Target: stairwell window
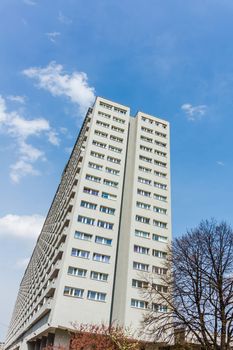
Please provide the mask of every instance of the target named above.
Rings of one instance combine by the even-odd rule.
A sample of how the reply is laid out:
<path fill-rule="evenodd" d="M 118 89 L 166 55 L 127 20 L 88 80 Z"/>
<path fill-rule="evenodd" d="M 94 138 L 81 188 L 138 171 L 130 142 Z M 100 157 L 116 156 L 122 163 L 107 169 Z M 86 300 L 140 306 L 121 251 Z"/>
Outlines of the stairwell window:
<path fill-rule="evenodd" d="M 93 195 L 98 196 L 99 191 L 97 191 L 97 190 L 85 187 L 84 186 L 83 192 L 89 194 Z"/>
<path fill-rule="evenodd" d="M 86 277 L 87 271 L 86 269 L 78 268 L 71 266 L 69 266 L 68 269 L 68 274 L 79 277 Z"/>
<path fill-rule="evenodd" d="M 96 236 L 95 241 L 96 243 L 110 246 L 112 245 L 112 239 L 107 238 L 99 236 Z"/>
<path fill-rule="evenodd" d="M 74 238 L 83 240 L 90 241 L 92 239 L 92 235 L 90 234 L 78 231 L 75 231 Z"/>
<path fill-rule="evenodd" d="M 162 259 L 166 259 L 167 255 L 167 253 L 165 252 L 153 249 L 152 251 L 152 255 L 155 257 L 162 258 Z"/>
<path fill-rule="evenodd" d="M 133 265 L 133 269 L 147 272 L 149 271 L 149 265 L 147 264 L 141 263 L 139 262 L 135 262 L 134 260 Z"/>
<path fill-rule="evenodd" d="M 150 218 L 144 217 L 145 216 L 136 215 L 135 217 L 136 221 L 146 224 L 150 224 Z"/>
<path fill-rule="evenodd" d="M 142 254 L 144 254 L 148 255 L 149 253 L 149 248 L 143 247 L 144 246 L 134 245 L 134 252 Z"/>
<path fill-rule="evenodd" d="M 112 230 L 114 225 L 113 223 L 108 222 L 100 220 L 98 220 L 97 225 L 99 227 L 106 229 Z"/>
<path fill-rule="evenodd" d="M 89 251 L 79 249 L 73 248 L 72 247 L 71 255 L 75 257 L 86 258 L 84 259 L 89 259 L 90 253 Z"/>
<path fill-rule="evenodd" d="M 147 309 L 148 307 L 148 302 L 142 300 L 132 299 L 131 300 L 131 307 L 133 307 L 141 309 Z"/>
<path fill-rule="evenodd" d="M 90 278 L 95 280 L 100 281 L 106 282 L 108 279 L 108 274 L 100 272 L 92 271 L 91 272 Z"/>
<path fill-rule="evenodd" d="M 82 298 L 83 296 L 84 290 L 82 289 L 74 288 L 66 286 L 65 286 L 64 290 L 64 294 L 65 296 L 69 296 L 73 297 Z"/>
<path fill-rule="evenodd" d="M 102 254 L 96 253 L 94 253 L 93 256 L 93 260 L 96 261 L 97 261 L 105 263 L 109 263 L 110 261 L 110 256 Z"/>
<path fill-rule="evenodd" d="M 90 300 L 100 301 L 104 302 L 106 299 L 106 293 L 103 293 L 89 290 L 88 293 L 87 298 Z"/>
<path fill-rule="evenodd" d="M 95 223 L 95 219 L 88 217 L 80 215 L 78 217 L 78 222 L 90 225 L 94 225 Z"/>

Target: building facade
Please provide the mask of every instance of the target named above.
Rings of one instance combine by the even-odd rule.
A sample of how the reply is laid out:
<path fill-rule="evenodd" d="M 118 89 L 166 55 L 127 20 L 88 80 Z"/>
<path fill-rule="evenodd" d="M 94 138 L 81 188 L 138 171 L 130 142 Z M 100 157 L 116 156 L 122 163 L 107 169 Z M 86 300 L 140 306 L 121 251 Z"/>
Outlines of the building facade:
<path fill-rule="evenodd" d="M 68 330 L 73 329 L 73 323 L 101 323 L 110 324 L 114 322 L 124 326 L 129 326 L 134 330 L 139 329 L 143 314 L 147 309 L 152 307 L 159 312 L 166 312 L 166 305 L 151 305 L 143 299 L 140 290 L 143 285 L 142 274 L 153 273 L 155 279 L 166 272 L 163 267 L 167 246 L 171 239 L 169 122 L 157 118 L 138 111 L 136 117 L 131 117 L 129 108 L 97 96 L 94 106 L 88 110 L 77 140 L 63 174 L 40 235 L 21 283 L 6 341 L 5 349 L 33 349 L 38 350 L 49 344 L 68 346 L 69 338 Z"/>

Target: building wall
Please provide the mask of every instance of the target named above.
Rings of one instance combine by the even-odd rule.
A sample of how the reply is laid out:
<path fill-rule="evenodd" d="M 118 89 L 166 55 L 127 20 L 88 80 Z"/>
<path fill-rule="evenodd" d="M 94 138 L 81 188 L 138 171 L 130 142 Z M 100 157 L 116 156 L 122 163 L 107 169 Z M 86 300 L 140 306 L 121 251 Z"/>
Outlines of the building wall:
<path fill-rule="evenodd" d="M 150 275 L 154 266 L 162 267 L 164 259 L 153 255 L 164 254 L 171 238 L 169 136 L 169 124 L 162 120 L 139 112 L 135 118 L 130 117 L 130 111 L 128 107 L 98 97 L 93 107 L 88 112 L 73 151 L 65 169 L 59 186 L 21 284 L 7 338 L 6 348 L 22 347 L 29 342 L 39 348 L 51 339 L 51 333 L 55 344 L 67 342 L 66 329 L 72 329 L 75 323 L 103 323 L 108 324 L 112 322 L 138 329 L 144 313 L 150 305 L 144 304 L 138 283 L 143 279 L 142 274 Z M 149 267 L 147 272 L 135 268 L 135 263 Z M 159 281 L 159 275 L 155 276 L 155 280 Z M 148 219 L 149 223 L 140 222 Z"/>

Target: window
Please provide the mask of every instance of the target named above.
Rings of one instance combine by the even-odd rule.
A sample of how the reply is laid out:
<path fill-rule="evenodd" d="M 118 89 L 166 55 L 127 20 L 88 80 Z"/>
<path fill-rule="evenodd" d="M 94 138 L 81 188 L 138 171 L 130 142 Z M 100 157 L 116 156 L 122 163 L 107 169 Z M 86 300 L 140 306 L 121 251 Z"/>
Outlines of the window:
<path fill-rule="evenodd" d="M 134 245 L 134 252 L 142 254 L 147 254 L 148 256 L 149 252 L 149 248 L 143 247 L 138 245 Z"/>
<path fill-rule="evenodd" d="M 153 120 L 142 116 L 141 120 L 142 118 L 142 122 L 143 121 L 150 124 L 154 124 L 154 121 Z"/>
<path fill-rule="evenodd" d="M 107 119 L 110 119 L 111 117 L 111 115 L 104 113 L 100 111 L 98 111 L 98 116 L 99 114 L 102 118 L 103 117 Z"/>
<path fill-rule="evenodd" d="M 154 205 L 153 210 L 154 212 L 162 214 L 166 214 L 167 212 L 167 210 L 166 209 L 155 206 Z"/>
<path fill-rule="evenodd" d="M 121 124 L 124 124 L 125 122 L 126 121 L 122 119 L 117 117 L 113 116 L 113 120 Z"/>
<path fill-rule="evenodd" d="M 121 162 L 121 160 L 120 159 L 109 156 L 108 155 L 107 160 L 113 163 L 120 164 Z"/>
<path fill-rule="evenodd" d="M 155 149 L 154 153 L 162 157 L 166 157 L 168 155 L 166 153 L 156 150 Z"/>
<path fill-rule="evenodd" d="M 135 220 L 142 223 L 149 224 L 150 223 L 150 219 L 149 218 L 138 215 L 136 215 L 135 218 Z"/>
<path fill-rule="evenodd" d="M 112 110 L 113 107 L 109 104 L 105 103 L 101 101 L 100 102 L 100 106 L 107 109 Z"/>
<path fill-rule="evenodd" d="M 137 189 L 137 194 L 142 195 L 148 197 L 152 196 L 151 195 L 151 192 L 145 191 L 141 189 Z"/>
<path fill-rule="evenodd" d="M 157 176 L 164 178 L 166 178 L 166 173 L 163 173 L 158 171 L 154 171 L 154 175 Z"/>
<path fill-rule="evenodd" d="M 112 230 L 113 229 L 113 225 L 115 224 L 107 222 L 106 221 L 98 220 L 97 225 L 99 227 Z"/>
<path fill-rule="evenodd" d="M 98 121 L 97 119 L 96 124 L 106 128 L 109 128 L 110 125 L 107 123 L 103 122 L 99 120 Z"/>
<path fill-rule="evenodd" d="M 86 208 L 95 210 L 97 206 L 97 204 L 92 203 L 85 201 L 82 200 L 80 205 L 82 206 L 80 207 L 85 207 Z"/>
<path fill-rule="evenodd" d="M 116 142 L 122 143 L 123 141 L 123 139 L 113 135 L 110 135 L 110 140 L 112 140 Z"/>
<path fill-rule="evenodd" d="M 166 275 L 167 273 L 167 269 L 165 268 L 160 267 L 156 266 L 152 266 L 152 272 L 159 275 Z"/>
<path fill-rule="evenodd" d="M 114 187 L 118 187 L 118 182 L 113 181 L 105 179 L 104 178 L 103 184 L 109 186 Z"/>
<path fill-rule="evenodd" d="M 139 155 L 139 159 L 146 162 L 151 163 L 152 163 L 152 158 L 144 157 L 146 156 Z"/>
<path fill-rule="evenodd" d="M 126 110 L 116 107 L 114 107 L 114 111 L 118 113 L 126 115 L 125 114 L 128 112 Z"/>
<path fill-rule="evenodd" d="M 144 238 L 149 238 L 150 237 L 150 233 L 145 231 L 137 230 L 135 230 L 135 236 L 141 237 Z"/>
<path fill-rule="evenodd" d="M 99 136 L 102 137 L 107 138 L 108 134 L 98 130 L 94 130 L 96 131 L 94 133 Z"/>
<path fill-rule="evenodd" d="M 133 265 L 133 269 L 143 271 L 149 271 L 149 265 L 147 264 L 142 263 L 138 262 L 135 262 L 134 260 Z"/>
<path fill-rule="evenodd" d="M 147 147 L 143 145 L 140 145 L 140 149 L 144 151 L 152 153 L 150 152 L 152 152 L 152 148 Z"/>
<path fill-rule="evenodd" d="M 112 242 L 112 239 L 107 238 L 99 236 L 96 236 L 95 241 L 96 243 L 101 244 L 107 245 L 111 246 Z"/>
<path fill-rule="evenodd" d="M 99 191 L 95 190 L 90 188 L 84 187 L 83 192 L 89 194 L 93 195 L 98 196 Z"/>
<path fill-rule="evenodd" d="M 101 159 L 104 159 L 105 156 L 103 156 L 105 155 L 97 152 L 92 151 L 90 152 L 91 156 Z"/>
<path fill-rule="evenodd" d="M 142 166 L 139 166 L 139 170 L 147 173 L 151 173 L 152 169 L 147 168 Z"/>
<path fill-rule="evenodd" d="M 117 198 L 117 196 L 109 193 L 103 192 L 102 193 L 102 198 L 110 199 L 111 200 L 116 200 Z"/>
<path fill-rule="evenodd" d="M 153 303 L 152 306 L 153 311 L 158 312 L 167 312 L 167 306 Z"/>
<path fill-rule="evenodd" d="M 154 143 L 159 146 L 162 147 L 166 148 L 166 143 L 165 143 L 155 140 Z"/>
<path fill-rule="evenodd" d="M 108 167 L 106 167 L 106 172 L 110 173 L 114 175 L 119 175 L 120 171 L 118 170 L 113 169 Z"/>
<path fill-rule="evenodd" d="M 90 274 L 91 279 L 98 280 L 98 281 L 102 281 L 106 282 L 108 279 L 108 274 L 94 271 L 91 271 L 91 276 Z"/>
<path fill-rule="evenodd" d="M 87 270 L 80 268 L 78 268 L 70 266 L 68 268 L 68 274 L 79 277 L 86 277 L 87 271 Z"/>
<path fill-rule="evenodd" d="M 115 131 L 120 133 L 124 133 L 124 129 L 117 127 L 113 125 L 112 125 L 111 129 Z"/>
<path fill-rule="evenodd" d="M 138 182 L 149 185 L 151 185 L 151 180 L 145 178 L 139 177 L 138 178 Z"/>
<path fill-rule="evenodd" d="M 153 134 L 153 129 L 150 129 L 145 127 L 141 127 L 141 130 L 148 133 Z"/>
<path fill-rule="evenodd" d="M 92 239 L 92 235 L 91 234 L 83 233 L 85 232 L 75 231 L 74 238 L 84 240 L 90 241 Z"/>
<path fill-rule="evenodd" d="M 151 207 L 152 206 L 146 203 L 138 202 L 137 200 L 136 205 L 139 209 L 140 208 L 148 210 L 150 210 Z"/>
<path fill-rule="evenodd" d="M 153 141 L 153 139 L 148 137 L 146 137 L 142 135 L 140 137 L 141 140 L 147 142 L 152 143 Z"/>
<path fill-rule="evenodd" d="M 161 228 L 167 228 L 167 223 L 161 222 L 162 221 L 153 220 L 153 225 Z"/>
<path fill-rule="evenodd" d="M 167 253 L 165 252 L 153 249 L 152 254 L 154 256 L 160 258 L 166 259 L 167 255 Z"/>
<path fill-rule="evenodd" d="M 86 174 L 86 178 L 87 180 L 96 182 L 100 183 L 101 179 L 102 178 L 98 177 L 92 175 Z"/>
<path fill-rule="evenodd" d="M 100 207 L 100 211 L 105 213 L 108 214 L 114 215 L 115 211 L 115 209 L 113 208 L 108 207 L 104 206 L 101 205 Z"/>
<path fill-rule="evenodd" d="M 96 261 L 102 262 L 105 263 L 109 263 L 110 259 L 110 256 L 97 253 L 94 253 L 93 256 L 93 260 Z"/>
<path fill-rule="evenodd" d="M 70 296 L 80 298 L 84 297 L 83 296 L 84 290 L 82 289 L 74 288 L 66 286 L 65 285 L 64 291 L 64 295 L 66 296 Z"/>
<path fill-rule="evenodd" d="M 89 167 L 97 170 L 102 170 L 103 166 L 92 162 L 89 162 L 88 165 Z"/>
<path fill-rule="evenodd" d="M 90 252 L 88 251 L 83 250 L 74 248 L 72 248 L 71 255 L 77 257 L 79 257 L 87 259 L 89 258 Z"/>
<path fill-rule="evenodd" d="M 159 292 L 163 293 L 167 293 L 168 291 L 168 287 L 166 286 L 153 283 L 152 284 L 152 288 Z"/>
<path fill-rule="evenodd" d="M 122 149 L 111 145 L 109 145 L 108 149 L 109 147 L 109 151 L 110 150 L 117 153 L 121 153 L 122 151 Z"/>
<path fill-rule="evenodd" d="M 158 235 L 154 233 L 152 236 L 152 239 L 155 241 L 166 243 L 167 243 L 167 237 Z"/>
<path fill-rule="evenodd" d="M 106 293 L 103 293 L 89 290 L 88 293 L 87 298 L 91 300 L 100 301 L 104 302 L 106 299 Z"/>
<path fill-rule="evenodd" d="M 148 307 L 148 302 L 140 300 L 132 299 L 131 300 L 131 307 L 133 307 L 141 309 L 147 309 Z"/>
<path fill-rule="evenodd" d="M 167 185 L 157 182 L 154 182 L 154 186 L 161 189 L 166 190 L 167 189 Z"/>
<path fill-rule="evenodd" d="M 155 194 L 154 195 L 154 199 L 162 201 L 166 201 L 167 199 L 167 197 L 161 195 Z"/>
<path fill-rule="evenodd" d="M 94 143 L 92 144 L 98 147 L 105 148 L 106 148 L 106 144 L 95 140 L 94 139 L 92 143 Z"/>
<path fill-rule="evenodd" d="M 166 138 L 166 134 L 159 132 L 155 131 L 155 135 L 161 137 Z"/>
<path fill-rule="evenodd" d="M 134 279 L 132 279 L 132 287 L 141 288 L 148 288 L 148 282 Z"/>
<path fill-rule="evenodd" d="M 158 166 L 165 167 L 167 166 L 167 164 L 156 160 L 154 160 L 154 164 Z"/>
<path fill-rule="evenodd" d="M 85 224 L 94 225 L 95 221 L 95 219 L 79 215 L 78 218 L 78 222 L 84 223 Z"/>

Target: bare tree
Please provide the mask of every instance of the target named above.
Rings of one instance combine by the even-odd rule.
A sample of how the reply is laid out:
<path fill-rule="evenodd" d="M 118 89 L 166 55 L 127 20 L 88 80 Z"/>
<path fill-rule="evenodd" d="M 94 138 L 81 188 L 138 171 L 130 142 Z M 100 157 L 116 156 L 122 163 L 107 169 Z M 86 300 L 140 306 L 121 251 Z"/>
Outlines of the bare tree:
<path fill-rule="evenodd" d="M 151 306 L 144 318 L 144 326 L 149 334 L 153 336 L 154 340 L 168 342 L 178 334 L 185 331 L 187 340 L 199 343 L 203 349 L 212 350 L 227 350 L 233 347 L 233 230 L 224 222 L 217 224 L 215 220 L 201 222 L 199 226 L 173 241 L 172 246 L 169 250 L 164 268 L 167 273 L 158 279 L 154 274 L 147 279 L 147 286 L 144 290 L 144 295 L 148 300 Z M 165 289 L 160 286 L 165 285 Z"/>

